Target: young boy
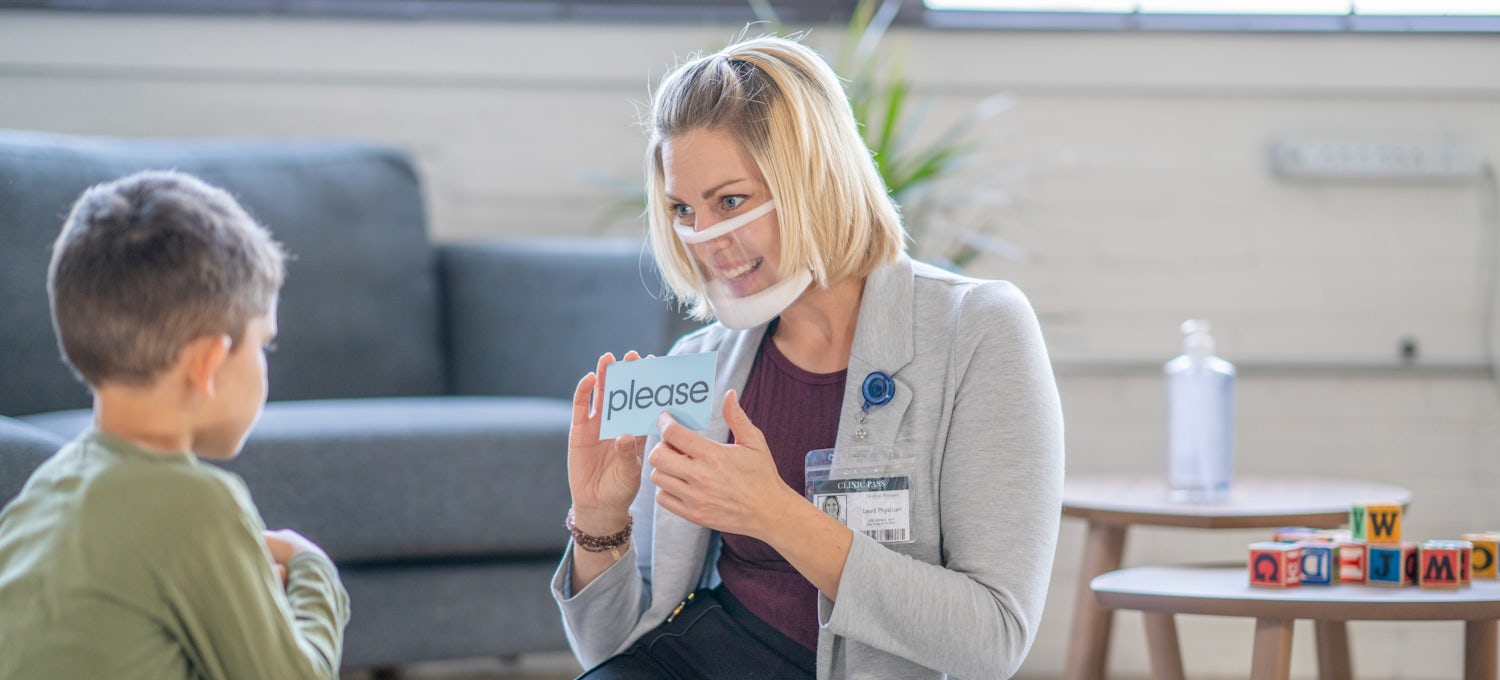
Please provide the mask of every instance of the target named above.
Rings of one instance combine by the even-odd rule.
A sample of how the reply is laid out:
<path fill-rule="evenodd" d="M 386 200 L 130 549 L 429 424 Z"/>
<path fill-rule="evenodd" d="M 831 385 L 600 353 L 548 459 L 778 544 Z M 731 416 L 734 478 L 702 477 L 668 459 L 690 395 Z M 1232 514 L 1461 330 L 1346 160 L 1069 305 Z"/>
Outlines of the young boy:
<path fill-rule="evenodd" d="M 0 678 L 220 678 L 282 680 L 337 677 L 348 599 L 331 561 L 317 546 L 292 531 L 267 532 L 240 478 L 197 460 L 234 458 L 265 403 L 267 388 L 265 350 L 276 334 L 276 302 L 284 274 L 282 248 L 225 192 L 179 172 L 143 172 L 88 189 L 76 202 L 53 248 L 48 284 L 54 324 L 66 362 L 94 394 L 94 427 L 47 460 L 0 515 Z"/>

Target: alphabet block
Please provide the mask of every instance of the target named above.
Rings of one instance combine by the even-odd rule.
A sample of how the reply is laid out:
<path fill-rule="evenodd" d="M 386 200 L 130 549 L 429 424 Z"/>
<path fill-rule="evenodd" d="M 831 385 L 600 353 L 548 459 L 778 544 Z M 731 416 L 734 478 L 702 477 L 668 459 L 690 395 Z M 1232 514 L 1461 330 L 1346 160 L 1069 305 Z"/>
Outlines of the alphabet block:
<path fill-rule="evenodd" d="M 1276 528 L 1273 533 L 1272 541 L 1285 542 L 1296 542 L 1304 540 L 1309 540 L 1317 536 L 1319 529 L 1308 527 L 1289 526 Z"/>
<path fill-rule="evenodd" d="M 1388 503 L 1368 503 L 1353 505 L 1350 513 L 1351 539 L 1374 543 L 1400 542 L 1401 538 L 1401 531 L 1400 527 L 1402 511 L 1401 505 Z"/>
<path fill-rule="evenodd" d="M 1398 543 L 1376 543 L 1366 544 L 1367 562 L 1367 584 L 1374 585 L 1399 587 L 1417 584 L 1418 575 L 1418 546 L 1413 542 L 1400 542 Z"/>
<path fill-rule="evenodd" d="M 1443 542 L 1448 546 L 1458 551 L 1459 577 L 1461 587 L 1470 587 L 1472 580 L 1472 542 L 1465 540 L 1451 540 Z"/>
<path fill-rule="evenodd" d="M 1339 581 L 1346 583 L 1363 583 L 1367 582 L 1368 566 L 1368 555 L 1367 546 L 1364 542 L 1350 541 L 1337 542 L 1338 551 Z"/>
<path fill-rule="evenodd" d="M 1314 539 L 1324 542 L 1338 543 L 1355 541 L 1350 530 L 1344 529 L 1326 529 L 1324 530 L 1319 530 L 1315 535 Z"/>
<path fill-rule="evenodd" d="M 1469 564 L 1471 547 L 1467 549 L 1458 544 L 1466 541 L 1429 540 L 1421 544 L 1419 556 L 1419 585 L 1424 588 L 1457 589 L 1464 586 Z"/>
<path fill-rule="evenodd" d="M 1472 567 L 1471 574 L 1473 578 L 1497 579 L 1496 557 L 1500 555 L 1500 533 L 1493 532 L 1465 533 L 1462 538 L 1472 543 Z"/>
<path fill-rule="evenodd" d="M 1340 581 L 1340 550 L 1338 544 L 1315 540 L 1298 543 L 1302 550 L 1299 562 L 1302 585 L 1334 585 Z"/>
<path fill-rule="evenodd" d="M 1249 573 L 1250 585 L 1262 587 L 1289 587 L 1298 586 L 1301 581 L 1300 563 L 1302 551 L 1298 544 L 1281 542 L 1257 542 L 1249 545 Z"/>

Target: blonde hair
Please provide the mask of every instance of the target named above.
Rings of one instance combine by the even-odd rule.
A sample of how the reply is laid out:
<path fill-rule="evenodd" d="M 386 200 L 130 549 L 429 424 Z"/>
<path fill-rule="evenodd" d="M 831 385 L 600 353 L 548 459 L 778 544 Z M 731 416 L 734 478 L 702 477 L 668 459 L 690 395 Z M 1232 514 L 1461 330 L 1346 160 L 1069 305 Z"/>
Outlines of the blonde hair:
<path fill-rule="evenodd" d="M 666 283 L 700 320 L 712 316 L 691 256 L 674 233 L 670 202 L 666 199 L 662 147 L 668 140 L 701 129 L 735 137 L 753 158 L 773 197 L 780 228 L 781 275 L 785 277 L 804 267 L 810 269 L 816 285 L 826 287 L 851 278 L 863 278 L 904 251 L 906 237 L 898 212 L 861 137 L 848 100 L 836 74 L 816 52 L 795 41 L 771 36 L 737 42 L 714 54 L 691 59 L 664 77 L 656 93 L 646 126 L 650 138 L 645 160 L 650 244 Z"/>

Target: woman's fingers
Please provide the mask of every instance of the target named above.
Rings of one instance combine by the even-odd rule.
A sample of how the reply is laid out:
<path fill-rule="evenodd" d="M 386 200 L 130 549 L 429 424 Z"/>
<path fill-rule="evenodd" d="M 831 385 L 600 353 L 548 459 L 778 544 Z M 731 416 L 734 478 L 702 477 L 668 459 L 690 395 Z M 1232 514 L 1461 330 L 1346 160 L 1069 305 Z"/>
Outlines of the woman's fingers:
<path fill-rule="evenodd" d="M 722 412 L 726 422 L 734 436 L 735 442 L 753 449 L 764 451 L 769 451 L 769 447 L 761 430 L 753 424 L 748 415 L 742 408 L 735 390 L 726 390 L 722 406 Z"/>
<path fill-rule="evenodd" d="M 570 428 L 569 447 L 584 447 L 594 445 L 599 441 L 600 431 L 602 424 L 597 411 L 590 411 L 594 395 L 598 393 L 601 382 L 597 373 L 590 373 L 582 377 L 575 389 L 572 402 L 572 424 Z"/>
<path fill-rule="evenodd" d="M 572 420 L 574 427 L 579 427 L 587 423 L 590 415 L 590 405 L 594 386 L 597 384 L 597 375 L 591 372 L 582 377 L 575 389 L 572 404 Z"/>
<path fill-rule="evenodd" d="M 622 435 L 617 441 L 617 450 L 624 456 L 628 457 L 633 464 L 638 467 L 643 464 L 643 453 L 646 437 L 642 436 Z"/>
<path fill-rule="evenodd" d="M 607 352 L 599 358 L 596 373 L 599 377 L 596 384 L 599 388 L 594 391 L 590 415 L 596 415 L 603 410 L 604 387 L 607 383 L 607 367 L 616 361 L 612 352 Z M 632 361 L 640 359 L 640 354 L 634 350 L 630 350 L 624 355 L 623 360 Z"/>
<path fill-rule="evenodd" d="M 597 385 L 599 389 L 594 390 L 592 405 L 591 415 L 596 415 L 602 410 L 604 394 L 603 393 L 603 386 L 607 378 L 606 368 L 615 361 L 613 353 L 606 353 L 599 358 L 596 370 L 599 379 Z"/>
<path fill-rule="evenodd" d="M 678 497 L 662 489 L 658 488 L 656 499 L 658 505 L 679 516 L 690 521 L 695 521 L 687 516 L 690 514 L 690 508 Z"/>
<path fill-rule="evenodd" d="M 666 493 L 681 502 L 685 502 L 684 498 L 690 491 L 690 486 L 688 482 L 680 477 L 659 468 L 654 468 L 651 474 L 651 479 L 660 492 Z"/>
<path fill-rule="evenodd" d="M 641 459 L 640 449 L 643 445 L 642 439 L 631 435 L 620 435 L 613 443 L 614 448 L 618 456 L 628 463 L 638 465 Z"/>
<path fill-rule="evenodd" d="M 657 424 L 662 442 L 670 446 L 679 453 L 691 457 L 695 457 L 705 454 L 709 450 L 716 447 L 723 446 L 705 438 L 701 434 L 682 425 L 668 412 L 664 411 L 658 417 Z"/>

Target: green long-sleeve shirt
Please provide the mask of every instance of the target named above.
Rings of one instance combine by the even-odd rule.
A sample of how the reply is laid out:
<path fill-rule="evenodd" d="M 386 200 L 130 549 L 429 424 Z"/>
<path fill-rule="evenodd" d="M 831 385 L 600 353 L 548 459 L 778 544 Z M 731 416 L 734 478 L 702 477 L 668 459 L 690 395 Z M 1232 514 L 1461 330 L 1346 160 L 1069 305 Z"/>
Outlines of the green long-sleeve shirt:
<path fill-rule="evenodd" d="M 43 678 L 176 679 L 269 679 L 336 678 L 349 601 L 332 563 L 322 555 L 301 552 L 290 560 L 284 589 L 263 540 L 264 525 L 242 481 L 233 474 L 200 463 L 192 454 L 164 455 L 148 452 L 122 439 L 93 430 L 64 447 L 33 474 L 21 494 L 0 512 L 0 680 Z"/>

